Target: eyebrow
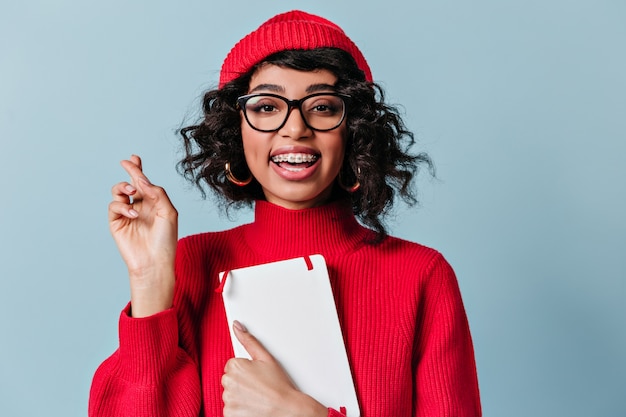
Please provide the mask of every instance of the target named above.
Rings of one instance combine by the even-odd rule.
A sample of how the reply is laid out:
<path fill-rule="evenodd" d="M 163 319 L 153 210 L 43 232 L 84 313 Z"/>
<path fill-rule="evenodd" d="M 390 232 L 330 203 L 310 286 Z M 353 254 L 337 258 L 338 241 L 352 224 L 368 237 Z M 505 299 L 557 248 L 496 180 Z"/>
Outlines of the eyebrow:
<path fill-rule="evenodd" d="M 282 86 L 274 84 L 260 84 L 249 91 L 249 94 L 262 90 L 270 91 L 276 93 L 284 93 L 286 89 Z M 318 84 L 314 84 L 310 85 L 306 88 L 306 93 L 311 93 L 323 91 L 336 91 L 335 86 L 329 84 L 322 83 Z"/>

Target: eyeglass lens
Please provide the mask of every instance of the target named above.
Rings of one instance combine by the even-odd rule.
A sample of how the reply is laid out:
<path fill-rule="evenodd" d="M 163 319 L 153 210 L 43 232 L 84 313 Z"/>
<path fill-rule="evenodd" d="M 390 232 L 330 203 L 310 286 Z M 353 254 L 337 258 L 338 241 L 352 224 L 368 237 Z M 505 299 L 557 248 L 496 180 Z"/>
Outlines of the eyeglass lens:
<path fill-rule="evenodd" d="M 253 128 L 265 131 L 271 131 L 279 129 L 285 122 L 289 116 L 290 112 L 290 107 L 286 99 L 278 96 L 261 94 L 250 97 L 245 103 L 245 114 L 248 121 Z M 341 97 L 334 95 L 315 95 L 305 98 L 299 105 L 302 116 L 309 127 L 315 130 L 330 130 L 336 128 L 343 120 L 345 109 L 345 104 Z"/>

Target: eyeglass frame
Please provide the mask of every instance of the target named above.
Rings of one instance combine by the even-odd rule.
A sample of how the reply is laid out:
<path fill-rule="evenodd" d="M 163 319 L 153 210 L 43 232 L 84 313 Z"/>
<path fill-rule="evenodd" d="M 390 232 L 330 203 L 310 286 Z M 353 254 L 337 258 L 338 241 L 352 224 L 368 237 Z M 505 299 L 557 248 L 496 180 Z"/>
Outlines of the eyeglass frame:
<path fill-rule="evenodd" d="M 321 132 L 325 132 L 333 130 L 339 127 L 346 118 L 348 106 L 350 102 L 351 96 L 342 93 L 334 92 L 317 92 L 295 100 L 290 100 L 277 94 L 269 93 L 256 93 L 244 95 L 237 98 L 236 103 L 238 108 L 243 112 L 245 120 L 251 128 L 257 131 L 266 133 L 278 131 L 285 125 L 291 114 L 292 108 L 297 108 L 305 125 L 311 130 Z M 334 127 L 326 129 L 317 129 L 311 126 L 304 115 L 301 106 L 302 102 L 310 98 L 318 96 L 328 96 L 328 95 L 341 98 L 344 105 L 342 115 L 339 121 Z M 284 121 L 277 128 L 266 130 L 255 127 L 248 118 L 246 108 L 246 104 L 249 99 L 260 96 L 263 96 L 277 98 L 288 104 L 287 111 Z"/>

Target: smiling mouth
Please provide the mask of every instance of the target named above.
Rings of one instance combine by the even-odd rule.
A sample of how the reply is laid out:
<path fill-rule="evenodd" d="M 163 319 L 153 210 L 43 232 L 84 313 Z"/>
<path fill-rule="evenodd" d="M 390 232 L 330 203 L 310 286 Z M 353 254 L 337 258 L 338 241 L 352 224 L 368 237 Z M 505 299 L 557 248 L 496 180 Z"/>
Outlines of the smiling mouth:
<path fill-rule="evenodd" d="M 300 171 L 309 167 L 313 165 L 321 157 L 318 155 L 306 153 L 287 153 L 285 154 L 281 154 L 271 157 L 271 161 L 282 168 L 290 171 L 295 172 Z"/>

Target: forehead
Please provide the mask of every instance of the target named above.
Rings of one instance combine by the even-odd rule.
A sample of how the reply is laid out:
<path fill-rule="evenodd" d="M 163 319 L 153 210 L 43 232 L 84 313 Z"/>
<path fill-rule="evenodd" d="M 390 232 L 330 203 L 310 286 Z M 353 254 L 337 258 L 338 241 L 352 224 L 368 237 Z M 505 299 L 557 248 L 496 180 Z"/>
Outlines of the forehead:
<path fill-rule="evenodd" d="M 332 90 L 337 81 L 337 77 L 333 73 L 328 70 L 324 69 L 309 71 L 302 71 L 270 64 L 266 64 L 257 69 L 252 76 L 249 85 L 249 92 L 268 91 L 287 94 L 302 94 L 311 90 L 311 87 L 316 86 L 316 91 L 321 86 L 327 86 L 328 90 Z"/>

